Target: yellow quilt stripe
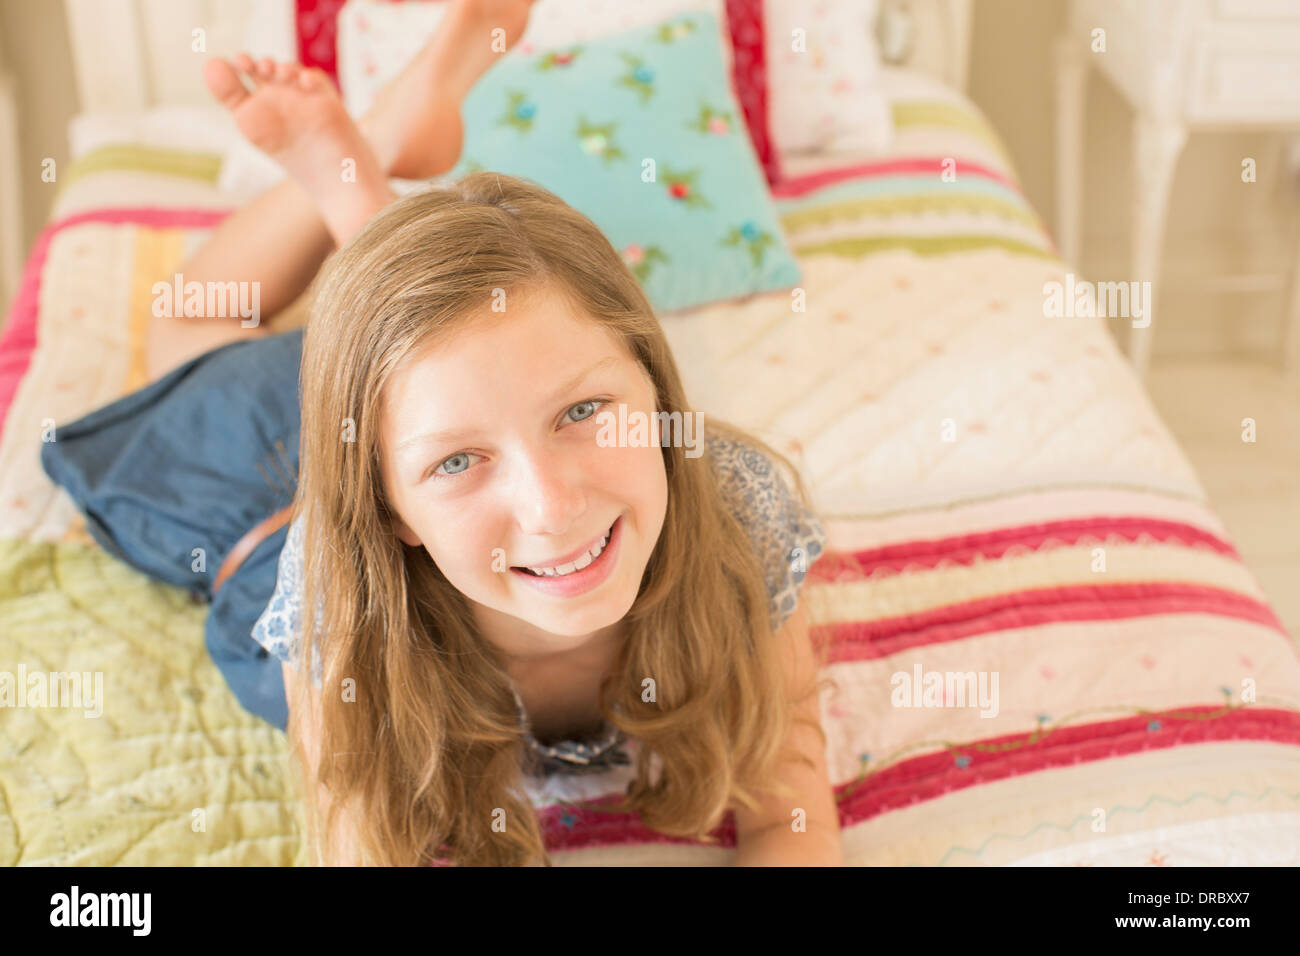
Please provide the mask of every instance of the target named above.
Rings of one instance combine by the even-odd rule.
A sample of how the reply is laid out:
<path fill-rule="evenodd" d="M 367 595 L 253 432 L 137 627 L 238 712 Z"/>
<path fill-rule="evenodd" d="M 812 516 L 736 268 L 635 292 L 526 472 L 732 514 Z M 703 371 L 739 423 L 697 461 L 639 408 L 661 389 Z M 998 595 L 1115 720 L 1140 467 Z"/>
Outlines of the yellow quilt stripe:
<path fill-rule="evenodd" d="M 980 116 L 967 109 L 948 103 L 925 101 L 895 102 L 892 107 L 892 114 L 895 127 L 900 129 L 912 126 L 939 126 L 965 132 L 981 140 L 1006 162 L 1009 169 L 1014 165 L 1003 143 L 987 122 Z"/>
<path fill-rule="evenodd" d="M 839 220 L 862 218 L 885 218 L 908 214 L 964 212 L 975 214 L 986 213 L 1004 220 L 1019 222 L 1034 228 L 1042 228 L 1041 221 L 1026 207 L 994 197 L 955 194 L 946 196 L 939 195 L 873 198 L 840 201 L 783 215 L 781 221 L 788 234 L 806 228 L 826 225 Z"/>
<path fill-rule="evenodd" d="M 63 181 L 65 185 L 90 174 L 116 170 L 146 171 L 195 179 L 216 184 L 222 161 L 221 155 L 124 144 L 104 146 L 93 150 L 73 161 L 64 174 Z"/>
<path fill-rule="evenodd" d="M 858 620 L 863 607 L 872 608 L 876 617 L 886 618 L 919 613 L 956 603 L 974 601 L 1020 590 L 1165 581 L 1219 588 L 1262 602 L 1266 600 L 1250 570 L 1236 559 L 1209 551 L 1173 544 L 1132 542 L 1054 547 L 983 560 L 968 565 L 954 564 L 861 580 L 835 583 L 810 582 L 804 586 L 812 619 L 819 624 Z M 1106 572 L 1092 572 L 1093 547 L 1105 548 Z"/>
<path fill-rule="evenodd" d="M 929 237 L 907 236 L 865 237 L 838 239 L 821 242 L 795 243 L 794 250 L 799 256 L 826 253 L 856 258 L 875 253 L 896 250 L 907 250 L 922 256 L 943 255 L 992 248 L 1001 248 L 1013 253 L 1051 260 L 1058 258 L 1055 254 L 1043 248 L 1005 237 L 988 235 L 962 235 Z"/>
<path fill-rule="evenodd" d="M 170 279 L 182 259 L 186 229 L 140 227 L 135 230 L 136 237 L 134 271 L 128 309 L 130 359 L 123 388 L 125 394 L 149 384 L 146 352 L 154 295 L 151 289 L 156 282 Z"/>

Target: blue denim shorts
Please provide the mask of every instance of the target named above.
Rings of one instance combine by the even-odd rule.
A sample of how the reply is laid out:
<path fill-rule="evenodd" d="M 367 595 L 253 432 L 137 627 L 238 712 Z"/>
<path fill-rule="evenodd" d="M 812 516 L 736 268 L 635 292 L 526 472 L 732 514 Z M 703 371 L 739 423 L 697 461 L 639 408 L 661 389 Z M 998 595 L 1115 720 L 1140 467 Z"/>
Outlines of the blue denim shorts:
<path fill-rule="evenodd" d="M 190 360 L 157 381 L 71 423 L 55 427 L 55 441 L 42 443 L 41 462 L 50 479 L 66 490 L 83 513 L 90 533 L 103 548 L 156 580 L 184 588 L 211 604 L 205 627 L 207 649 L 235 695 L 246 709 L 284 730 L 288 717 L 281 663 L 251 638 L 252 627 L 275 591 L 278 558 L 289 529 L 283 527 L 262 541 L 213 595 L 213 584 L 223 561 L 242 536 L 260 522 L 292 503 L 298 475 L 300 419 L 299 375 L 303 332 L 299 331 L 223 346 Z"/>

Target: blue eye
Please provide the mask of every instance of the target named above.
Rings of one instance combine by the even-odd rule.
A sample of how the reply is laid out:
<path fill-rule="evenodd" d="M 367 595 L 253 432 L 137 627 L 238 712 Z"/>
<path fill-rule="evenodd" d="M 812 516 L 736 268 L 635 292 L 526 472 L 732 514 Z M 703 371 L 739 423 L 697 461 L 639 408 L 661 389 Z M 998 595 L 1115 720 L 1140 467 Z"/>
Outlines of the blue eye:
<path fill-rule="evenodd" d="M 570 414 L 574 409 L 590 408 L 589 414 L 577 419 L 570 419 L 575 422 L 582 421 L 594 416 L 598 408 L 608 403 L 607 402 L 596 400 L 588 400 L 571 407 L 569 410 Z"/>
<path fill-rule="evenodd" d="M 447 458 L 434 467 L 429 473 L 436 477 L 454 477 L 468 470 L 469 464 L 468 460 L 471 456 L 471 453 L 461 452 Z M 437 475 L 438 469 L 455 462 L 460 459 L 465 459 L 465 465 L 461 468 L 457 470 L 452 470 L 444 475 Z"/>
<path fill-rule="evenodd" d="M 443 462 L 444 466 L 445 465 L 458 459 L 465 459 L 467 461 L 469 456 L 463 453 L 459 453 Z M 462 468 L 460 469 L 453 469 L 450 473 L 455 474 L 466 469 Z M 464 467 L 468 468 L 468 462 Z"/>

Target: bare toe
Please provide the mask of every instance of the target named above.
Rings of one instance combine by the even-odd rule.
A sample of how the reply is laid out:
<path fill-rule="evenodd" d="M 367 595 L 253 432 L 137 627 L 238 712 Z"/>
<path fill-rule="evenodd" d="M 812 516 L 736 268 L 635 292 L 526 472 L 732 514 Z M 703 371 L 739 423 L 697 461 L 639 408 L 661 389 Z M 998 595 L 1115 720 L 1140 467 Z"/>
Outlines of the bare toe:
<path fill-rule="evenodd" d="M 313 92 L 321 88 L 325 75 L 323 71 L 317 68 L 307 68 L 300 71 L 297 77 L 297 81 L 299 88 L 305 92 Z"/>
<path fill-rule="evenodd" d="M 286 61 L 278 64 L 275 73 L 275 81 L 279 83 L 290 83 L 295 80 L 299 71 L 299 65 L 295 63 Z"/>
<path fill-rule="evenodd" d="M 214 58 L 207 61 L 204 66 L 204 76 L 207 87 L 214 97 L 228 109 L 235 109 L 250 95 L 233 66 L 222 58 Z"/>
<path fill-rule="evenodd" d="M 231 61 L 236 69 L 248 74 L 255 73 L 255 64 L 251 56 L 246 52 L 241 52 L 234 57 Z"/>
<path fill-rule="evenodd" d="M 276 63 L 273 59 L 267 57 L 257 62 L 256 75 L 262 82 L 270 82 L 274 77 Z"/>

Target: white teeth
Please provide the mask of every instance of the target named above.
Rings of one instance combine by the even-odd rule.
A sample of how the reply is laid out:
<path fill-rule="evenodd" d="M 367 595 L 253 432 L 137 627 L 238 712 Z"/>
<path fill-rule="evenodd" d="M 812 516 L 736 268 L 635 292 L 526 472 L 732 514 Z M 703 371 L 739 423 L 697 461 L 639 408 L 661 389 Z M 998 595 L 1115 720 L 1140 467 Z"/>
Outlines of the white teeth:
<path fill-rule="evenodd" d="M 603 551 L 609 539 L 608 533 L 599 543 L 591 548 L 583 555 L 574 562 L 563 564 L 557 568 L 541 567 L 529 567 L 529 570 L 540 576 L 546 576 L 551 577 L 564 576 L 583 569 L 591 564 Z"/>

